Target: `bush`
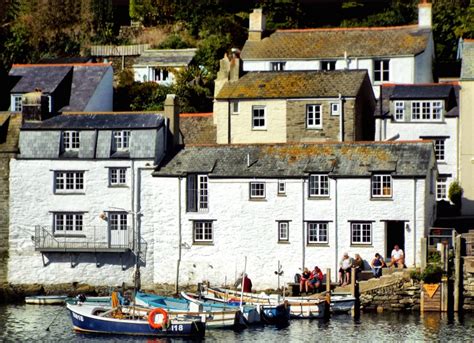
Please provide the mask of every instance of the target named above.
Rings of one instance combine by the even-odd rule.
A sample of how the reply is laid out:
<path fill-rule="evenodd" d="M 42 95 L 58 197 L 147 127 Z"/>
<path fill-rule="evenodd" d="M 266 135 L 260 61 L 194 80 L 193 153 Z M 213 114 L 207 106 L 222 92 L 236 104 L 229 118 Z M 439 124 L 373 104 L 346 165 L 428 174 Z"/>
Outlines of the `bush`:
<path fill-rule="evenodd" d="M 448 197 L 452 203 L 456 205 L 456 207 L 460 209 L 461 207 L 461 202 L 463 191 L 462 187 L 458 181 L 453 181 L 450 185 L 448 191 Z"/>
<path fill-rule="evenodd" d="M 169 36 L 162 42 L 156 47 L 159 49 L 182 49 L 189 48 L 192 46 L 185 41 L 184 41 L 180 35 L 177 34 L 173 34 Z"/>
<path fill-rule="evenodd" d="M 443 276 L 443 271 L 441 267 L 439 265 L 435 264 L 428 264 L 424 271 L 421 274 L 421 280 L 426 283 L 437 283 L 441 282 L 442 274 Z"/>
<path fill-rule="evenodd" d="M 419 281 L 421 280 L 421 273 L 419 271 L 415 270 L 414 270 L 410 272 L 410 277 L 412 280 Z"/>

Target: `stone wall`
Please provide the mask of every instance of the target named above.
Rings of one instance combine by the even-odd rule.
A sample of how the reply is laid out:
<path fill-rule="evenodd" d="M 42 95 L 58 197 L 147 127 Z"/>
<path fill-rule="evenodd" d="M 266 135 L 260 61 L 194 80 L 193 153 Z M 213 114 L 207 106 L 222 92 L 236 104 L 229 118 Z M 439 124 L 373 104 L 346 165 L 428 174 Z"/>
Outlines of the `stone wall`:
<path fill-rule="evenodd" d="M 216 144 L 216 127 L 213 122 L 213 117 L 211 112 L 210 114 L 204 113 L 198 113 L 194 114 L 180 114 L 180 130 L 183 137 L 183 144 Z"/>
<path fill-rule="evenodd" d="M 404 279 L 395 284 L 385 287 L 368 291 L 360 295 L 361 307 L 364 311 L 420 311 L 420 295 L 421 287 L 419 283 L 412 280 L 408 280 Z"/>
<path fill-rule="evenodd" d="M 462 293 L 463 297 L 463 309 L 466 311 L 474 311 L 474 257 L 464 257 L 464 271 L 463 276 L 464 276 Z"/>

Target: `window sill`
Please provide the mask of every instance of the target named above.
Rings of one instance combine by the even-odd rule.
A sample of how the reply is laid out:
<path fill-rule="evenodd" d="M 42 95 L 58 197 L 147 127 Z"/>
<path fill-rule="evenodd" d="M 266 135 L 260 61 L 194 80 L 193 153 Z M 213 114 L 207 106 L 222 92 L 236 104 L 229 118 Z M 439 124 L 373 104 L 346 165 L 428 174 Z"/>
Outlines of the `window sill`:
<path fill-rule="evenodd" d="M 291 243 L 288 241 L 278 241 L 278 244 L 284 244 L 285 245 L 286 244 L 287 245 Z"/>
<path fill-rule="evenodd" d="M 447 165 L 447 162 L 445 161 L 436 161 L 438 165 Z"/>
<path fill-rule="evenodd" d="M 370 201 L 393 201 L 393 197 L 372 197 L 371 196 Z"/>
<path fill-rule="evenodd" d="M 323 130 L 323 127 L 306 127 L 306 130 L 317 131 Z"/>
<path fill-rule="evenodd" d="M 279 197 L 287 197 L 287 195 L 283 193 L 280 193 L 276 195 Z"/>
<path fill-rule="evenodd" d="M 252 128 L 252 131 L 267 131 L 267 129 L 265 128 Z"/>
<path fill-rule="evenodd" d="M 192 242 L 194 243 L 191 245 L 195 246 L 193 245 L 202 246 L 212 246 L 215 244 L 212 242 Z"/>
<path fill-rule="evenodd" d="M 265 202 L 268 200 L 265 198 L 249 198 L 249 201 L 256 202 Z"/>
<path fill-rule="evenodd" d="M 57 192 L 57 191 L 53 194 L 58 195 L 84 195 L 87 193 L 83 192 Z"/>
<path fill-rule="evenodd" d="M 369 243 L 370 244 L 357 244 L 351 243 L 350 247 L 357 248 L 373 248 L 373 244 Z"/>
<path fill-rule="evenodd" d="M 54 237 L 57 238 L 86 238 L 86 235 L 84 234 L 54 234 Z"/>
<path fill-rule="evenodd" d="M 129 188 L 129 186 L 127 185 L 110 185 L 107 187 L 112 188 Z"/>
<path fill-rule="evenodd" d="M 309 247 L 329 247 L 329 243 L 307 243 L 306 246 Z"/>
<path fill-rule="evenodd" d="M 330 196 L 311 196 L 306 199 L 310 200 L 331 200 Z"/>

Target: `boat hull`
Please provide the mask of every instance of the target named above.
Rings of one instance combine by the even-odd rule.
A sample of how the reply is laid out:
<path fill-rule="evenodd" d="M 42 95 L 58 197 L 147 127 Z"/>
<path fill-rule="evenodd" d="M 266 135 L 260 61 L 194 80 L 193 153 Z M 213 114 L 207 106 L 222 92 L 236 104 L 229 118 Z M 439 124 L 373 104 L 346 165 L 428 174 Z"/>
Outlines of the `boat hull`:
<path fill-rule="evenodd" d="M 290 323 L 291 314 L 290 306 L 286 303 L 277 306 L 265 305 L 261 306 L 261 321 L 265 324 L 271 325 L 275 325 L 279 327 L 287 327 Z"/>
<path fill-rule="evenodd" d="M 26 304 L 45 305 L 62 305 L 65 303 L 67 296 L 63 295 L 65 296 L 37 296 L 25 297 L 25 302 Z"/>

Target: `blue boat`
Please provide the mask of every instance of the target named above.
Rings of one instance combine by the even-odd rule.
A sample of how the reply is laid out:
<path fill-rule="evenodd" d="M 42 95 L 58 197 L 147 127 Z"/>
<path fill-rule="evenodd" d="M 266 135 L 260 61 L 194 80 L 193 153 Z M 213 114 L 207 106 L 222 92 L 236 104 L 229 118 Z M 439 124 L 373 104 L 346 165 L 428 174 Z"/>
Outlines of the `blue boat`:
<path fill-rule="evenodd" d="M 74 330 L 80 332 L 100 334 L 129 335 L 158 336 L 156 337 L 174 337 L 203 338 L 205 334 L 205 324 L 200 317 L 184 316 L 171 316 L 165 321 L 163 316 L 160 323 L 155 323 L 155 316 L 152 320 L 150 317 L 152 310 L 129 307 L 124 307 L 120 309 L 100 306 L 76 305 L 67 303 L 66 306 L 70 312 Z"/>

